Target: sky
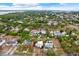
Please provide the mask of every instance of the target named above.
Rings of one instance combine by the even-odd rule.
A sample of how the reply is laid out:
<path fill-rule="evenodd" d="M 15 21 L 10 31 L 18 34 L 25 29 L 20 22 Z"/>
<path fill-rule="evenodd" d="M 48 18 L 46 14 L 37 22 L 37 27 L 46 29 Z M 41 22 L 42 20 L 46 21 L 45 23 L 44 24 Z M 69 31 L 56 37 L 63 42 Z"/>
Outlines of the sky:
<path fill-rule="evenodd" d="M 79 3 L 0 3 L 0 10 L 64 10 L 73 11 L 71 10 L 75 11 L 79 11 Z"/>

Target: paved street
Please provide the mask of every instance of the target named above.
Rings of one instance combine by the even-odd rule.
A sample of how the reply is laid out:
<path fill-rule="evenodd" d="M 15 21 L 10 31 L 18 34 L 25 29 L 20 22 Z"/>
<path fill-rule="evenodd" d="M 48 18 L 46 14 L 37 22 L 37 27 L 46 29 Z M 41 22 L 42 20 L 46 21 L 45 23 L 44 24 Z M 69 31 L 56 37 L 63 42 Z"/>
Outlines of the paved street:
<path fill-rule="evenodd" d="M 7 55 L 13 55 L 13 54 L 17 48 L 17 46 L 13 46 L 4 54 Z"/>

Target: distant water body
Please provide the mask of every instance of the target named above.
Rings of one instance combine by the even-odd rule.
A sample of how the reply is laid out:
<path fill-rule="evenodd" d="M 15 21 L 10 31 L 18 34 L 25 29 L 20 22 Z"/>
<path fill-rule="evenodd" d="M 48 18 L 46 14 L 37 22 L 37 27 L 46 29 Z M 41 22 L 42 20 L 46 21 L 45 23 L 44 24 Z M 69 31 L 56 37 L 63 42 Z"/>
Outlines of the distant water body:
<path fill-rule="evenodd" d="M 20 12 L 24 12 L 22 11 L 0 11 L 0 15 L 2 15 L 10 13 Z"/>
<path fill-rule="evenodd" d="M 0 15 L 2 15 L 10 13 L 11 12 L 0 12 Z"/>

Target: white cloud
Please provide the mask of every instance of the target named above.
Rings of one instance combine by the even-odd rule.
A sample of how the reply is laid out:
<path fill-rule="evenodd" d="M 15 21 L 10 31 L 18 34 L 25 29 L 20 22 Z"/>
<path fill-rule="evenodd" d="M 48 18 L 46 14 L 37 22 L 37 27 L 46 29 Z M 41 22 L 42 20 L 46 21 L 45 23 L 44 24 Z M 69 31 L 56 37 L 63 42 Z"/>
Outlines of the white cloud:
<path fill-rule="evenodd" d="M 15 4 L 14 2 L 13 6 L 0 6 L 0 10 L 42 10 L 42 6 L 40 6 L 40 5 L 36 3 L 28 4 L 24 4 L 20 3 L 22 4 L 19 3 Z"/>
<path fill-rule="evenodd" d="M 28 4 L 21 3 L 17 3 L 15 4 L 14 2 L 13 7 L 35 7 L 40 5 L 36 3 L 29 3 L 31 4 L 27 3 Z"/>
<path fill-rule="evenodd" d="M 58 7 L 51 6 L 47 7 L 44 7 L 37 3 L 14 3 L 13 6 L 3 6 L 5 5 L 1 6 L 3 5 L 0 6 L 0 10 L 79 10 L 79 8 L 77 7 L 65 7 L 63 6 L 67 4 L 61 3 L 59 4 L 62 6 Z"/>

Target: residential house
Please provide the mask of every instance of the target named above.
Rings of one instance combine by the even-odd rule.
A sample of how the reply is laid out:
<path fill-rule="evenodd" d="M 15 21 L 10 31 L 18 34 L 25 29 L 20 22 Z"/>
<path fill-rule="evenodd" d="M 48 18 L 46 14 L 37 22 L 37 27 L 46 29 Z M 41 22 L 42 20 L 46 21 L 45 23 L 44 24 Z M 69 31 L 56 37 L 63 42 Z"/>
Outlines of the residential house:
<path fill-rule="evenodd" d="M 26 47 L 31 47 L 29 46 L 33 47 L 33 42 L 30 40 L 26 40 L 23 42 Z"/>
<path fill-rule="evenodd" d="M 53 42 L 54 49 L 55 48 L 60 48 L 61 46 L 61 45 L 58 39 L 54 39 Z"/>
<path fill-rule="evenodd" d="M 14 45 L 12 46 L 17 45 L 18 42 L 17 41 L 19 40 L 19 36 L 4 36 L 3 38 L 6 42 L 5 41 L 6 45 Z"/>
<path fill-rule="evenodd" d="M 53 42 L 51 41 L 47 41 L 44 46 L 44 48 L 53 48 Z"/>
<path fill-rule="evenodd" d="M 43 41 L 37 41 L 35 45 L 35 47 L 40 48 L 44 47 L 43 46 Z"/>
<path fill-rule="evenodd" d="M 40 31 L 38 30 L 33 30 L 30 32 L 32 36 L 36 36 L 35 35 L 40 33 Z"/>
<path fill-rule="evenodd" d="M 79 45 L 79 40 L 75 41 L 75 43 L 78 47 Z"/>
<path fill-rule="evenodd" d="M 48 21 L 48 23 L 46 24 L 51 25 L 52 23 L 52 21 Z"/>
<path fill-rule="evenodd" d="M 37 34 L 43 35 L 46 34 L 46 31 L 42 29 L 38 30 L 33 30 L 31 31 L 31 35 L 33 35 L 33 36 Z"/>
<path fill-rule="evenodd" d="M 11 26 L 7 26 L 3 29 L 5 30 L 9 30 L 10 31 L 14 28 Z"/>
<path fill-rule="evenodd" d="M 46 34 L 46 31 L 42 29 L 40 31 L 41 34 Z"/>
<path fill-rule="evenodd" d="M 55 31 L 53 32 L 54 36 L 61 36 L 61 32 L 59 31 Z"/>
<path fill-rule="evenodd" d="M 65 35 L 66 34 L 65 30 L 64 32 L 56 31 L 50 31 L 50 34 L 53 36 L 58 36 Z"/>
<path fill-rule="evenodd" d="M 19 28 L 17 27 L 13 28 L 12 28 L 11 32 L 12 31 L 18 32 L 19 30 Z"/>
<path fill-rule="evenodd" d="M 65 31 L 61 33 L 61 35 L 65 35 L 67 33 Z"/>

